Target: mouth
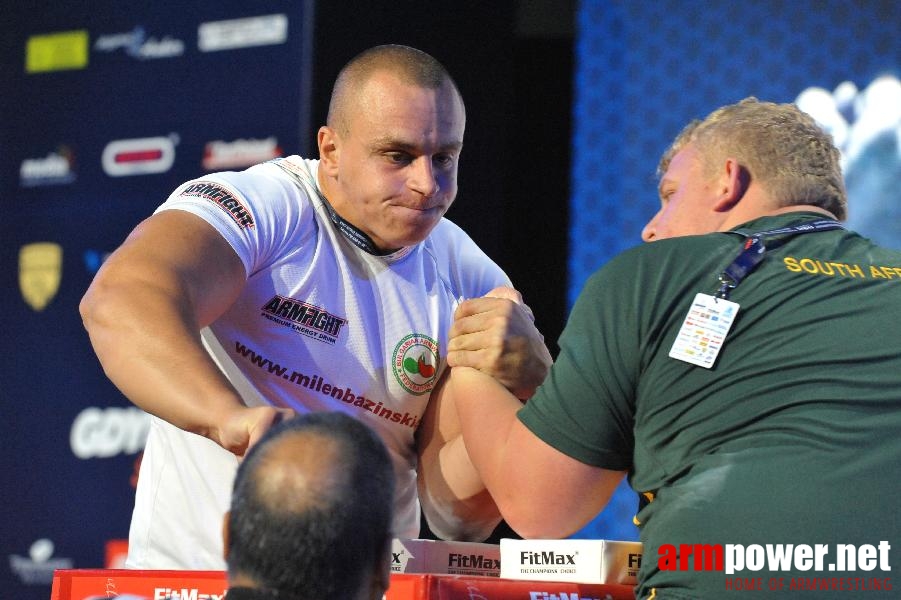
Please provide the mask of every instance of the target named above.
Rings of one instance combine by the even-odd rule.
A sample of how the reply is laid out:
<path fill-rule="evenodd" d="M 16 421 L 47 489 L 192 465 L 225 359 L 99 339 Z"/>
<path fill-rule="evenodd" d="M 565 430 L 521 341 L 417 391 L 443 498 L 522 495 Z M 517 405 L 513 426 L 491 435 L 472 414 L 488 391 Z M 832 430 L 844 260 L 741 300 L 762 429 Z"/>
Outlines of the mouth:
<path fill-rule="evenodd" d="M 444 206 L 440 204 L 432 205 L 417 205 L 395 204 L 395 208 L 404 209 L 420 213 L 444 212 Z"/>

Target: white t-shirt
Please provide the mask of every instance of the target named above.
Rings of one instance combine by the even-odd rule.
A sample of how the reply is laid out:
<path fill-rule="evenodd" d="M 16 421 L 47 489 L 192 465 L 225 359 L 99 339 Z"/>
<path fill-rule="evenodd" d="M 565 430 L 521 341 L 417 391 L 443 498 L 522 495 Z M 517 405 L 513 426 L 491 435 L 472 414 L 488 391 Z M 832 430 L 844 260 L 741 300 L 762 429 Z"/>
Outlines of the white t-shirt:
<path fill-rule="evenodd" d="M 315 183 L 318 162 L 294 156 L 254 166 L 245 171 L 211 174 L 180 186 L 158 210 L 183 209 L 205 219 L 222 234 L 242 259 L 248 283 L 228 311 L 202 333 L 208 350 L 250 407 L 267 403 L 300 411 L 336 410 L 348 413 L 375 428 L 389 449 L 397 479 L 394 536 L 416 538 L 419 532 L 414 435 L 432 389 L 445 367 L 444 353 L 452 315 L 460 299 L 481 296 L 498 285 L 511 285 L 506 275 L 454 224 L 443 218 L 424 242 L 383 257 L 370 254 L 351 242 L 335 225 Z M 155 569 L 225 569 L 221 535 L 222 518 L 228 507 L 238 459 L 214 443 L 153 417 L 142 463 L 129 539 L 128 567 Z"/>

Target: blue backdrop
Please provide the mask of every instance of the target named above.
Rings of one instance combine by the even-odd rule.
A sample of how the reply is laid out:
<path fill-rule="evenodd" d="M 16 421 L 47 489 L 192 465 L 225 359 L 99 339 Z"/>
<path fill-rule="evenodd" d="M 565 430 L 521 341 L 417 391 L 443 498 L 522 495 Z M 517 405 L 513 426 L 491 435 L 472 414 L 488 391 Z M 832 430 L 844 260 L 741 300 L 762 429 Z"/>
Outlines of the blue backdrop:
<path fill-rule="evenodd" d="M 132 474 L 146 435 L 147 419 L 107 381 L 92 351 L 77 311 L 78 302 L 104 257 L 181 182 L 211 170 L 238 168 L 306 148 L 309 138 L 310 10 L 305 2 L 263 0 L 251 3 L 234 1 L 161 3 L 98 1 L 87 3 L 41 3 L 5 3 L 2 12 L 2 111 L 0 145 L 0 201 L 7 217 L 0 222 L 3 332 L 3 358 L 0 368 L 3 413 L 0 491 L 3 516 L 0 526 L 0 598 L 47 600 L 54 567 L 103 567 L 106 540 L 126 537 L 133 503 Z"/>

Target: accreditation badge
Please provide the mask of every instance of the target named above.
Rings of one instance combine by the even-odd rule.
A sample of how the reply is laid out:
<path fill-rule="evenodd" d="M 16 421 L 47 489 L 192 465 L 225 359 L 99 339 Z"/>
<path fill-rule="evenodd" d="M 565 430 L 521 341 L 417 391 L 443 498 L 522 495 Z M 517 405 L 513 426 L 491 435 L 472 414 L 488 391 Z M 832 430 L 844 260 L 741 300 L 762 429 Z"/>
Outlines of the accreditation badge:
<path fill-rule="evenodd" d="M 695 297 L 669 353 L 669 357 L 706 368 L 711 368 L 715 362 L 739 309 L 738 303 L 699 292 Z"/>

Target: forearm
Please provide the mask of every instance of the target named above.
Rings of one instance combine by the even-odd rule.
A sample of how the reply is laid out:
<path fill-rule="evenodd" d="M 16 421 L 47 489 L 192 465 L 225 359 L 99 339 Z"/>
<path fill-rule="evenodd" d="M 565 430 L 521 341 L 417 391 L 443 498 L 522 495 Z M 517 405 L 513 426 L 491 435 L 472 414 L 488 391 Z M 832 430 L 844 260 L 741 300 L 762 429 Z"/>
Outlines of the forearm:
<path fill-rule="evenodd" d="M 420 465 L 419 480 L 420 497 L 423 511 L 433 532 L 441 538 L 469 541 L 482 541 L 488 537 L 501 520 L 499 510 L 469 458 L 462 437 L 458 435 L 430 456 L 424 456 Z"/>
<path fill-rule="evenodd" d="M 445 373 L 439 381 L 432 393 L 417 434 L 418 466 L 418 483 L 421 505 L 430 527 L 434 533 L 443 539 L 479 541 L 488 537 L 500 520 L 500 513 L 470 459 L 460 433 L 460 425 L 454 402 L 454 392 Z"/>
<path fill-rule="evenodd" d="M 181 428 L 208 437 L 230 451 L 241 456 L 276 421 L 294 412 L 270 406 L 248 408 L 201 344 L 200 331 L 227 311 L 239 296 L 247 280 L 244 265 L 229 243 L 213 228 L 197 216 L 178 210 L 165 210 L 143 221 L 104 263 L 81 302 L 80 311 L 99 360 L 110 379 L 133 403 Z"/>
<path fill-rule="evenodd" d="M 505 517 L 514 510 L 517 493 L 515 478 L 516 463 L 510 461 L 507 442 L 518 411 L 523 406 L 518 399 L 493 378 L 474 369 L 458 367 L 452 370 L 449 383 L 453 388 L 462 437 L 465 443 L 468 458 L 472 461 L 482 481 Z"/>
<path fill-rule="evenodd" d="M 81 304 L 82 317 L 92 344 L 106 374 L 125 396 L 142 409 L 186 430 L 203 435 L 221 444 L 217 425 L 227 419 L 229 412 L 242 408 L 241 399 L 201 345 L 199 334 L 199 325 L 190 315 L 190 310 L 171 300 L 172 295 L 167 290 L 150 284 L 134 285 L 97 278 Z"/>
<path fill-rule="evenodd" d="M 495 380 L 472 368 L 455 368 L 448 381 L 454 390 L 457 411 L 463 436 L 469 455 L 508 524 L 524 538 L 560 538 L 568 536 L 582 527 L 602 509 L 625 473 L 601 468 L 584 463 L 557 450 L 532 433 L 516 416 L 523 406 L 511 393 Z M 555 490 L 566 490 L 565 494 L 554 493 Z"/>

